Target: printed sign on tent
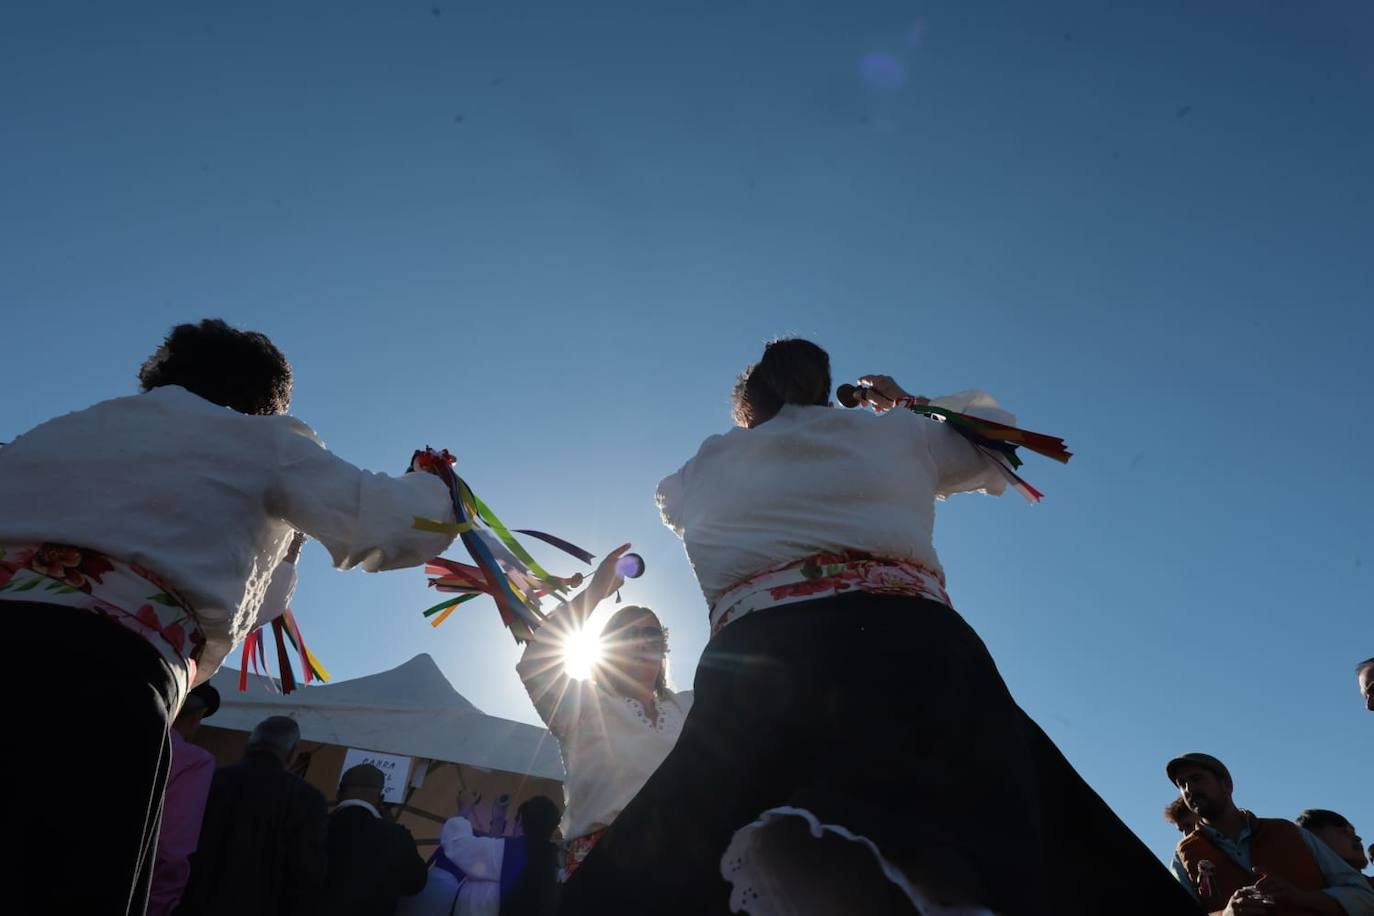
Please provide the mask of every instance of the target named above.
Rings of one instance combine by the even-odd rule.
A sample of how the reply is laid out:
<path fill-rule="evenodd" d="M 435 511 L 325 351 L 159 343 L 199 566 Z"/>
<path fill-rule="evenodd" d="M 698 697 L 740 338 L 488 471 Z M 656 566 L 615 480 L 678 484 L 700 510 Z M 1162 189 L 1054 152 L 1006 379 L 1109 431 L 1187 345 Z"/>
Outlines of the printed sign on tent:
<path fill-rule="evenodd" d="M 340 776 L 355 765 L 369 764 L 378 768 L 385 775 L 384 802 L 398 804 L 404 802 L 406 789 L 414 760 L 410 757 L 388 754 L 374 751 L 350 748 L 346 753 Z"/>

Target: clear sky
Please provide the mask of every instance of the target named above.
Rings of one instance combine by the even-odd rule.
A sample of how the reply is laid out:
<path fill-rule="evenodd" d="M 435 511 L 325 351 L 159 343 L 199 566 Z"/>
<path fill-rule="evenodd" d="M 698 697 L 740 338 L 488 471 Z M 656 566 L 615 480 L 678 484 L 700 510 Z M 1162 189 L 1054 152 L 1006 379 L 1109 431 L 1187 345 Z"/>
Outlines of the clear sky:
<path fill-rule="evenodd" d="M 399 471 L 424 443 L 455 450 L 463 476 L 511 524 L 553 531 L 599 552 L 629 539 L 649 564 L 624 597 L 654 606 L 672 629 L 674 680 L 686 687 L 706 637 L 705 608 L 681 549 L 653 509 L 654 486 L 727 423 L 732 378 L 775 334 L 803 334 L 830 348 L 838 381 L 884 371 L 921 394 L 986 387 L 1033 429 L 1064 435 L 1078 455 L 1067 468 L 1031 456 L 1026 476 L 1049 495 L 1043 505 L 962 495 L 941 506 L 936 537 L 957 606 L 985 638 L 1014 694 L 1126 821 L 1162 855 L 1173 842 L 1159 811 L 1172 795 L 1162 764 L 1174 752 L 1205 749 L 1230 763 L 1241 805 L 1286 818 L 1311 805 L 1339 809 L 1374 838 L 1374 716 L 1361 708 L 1352 666 L 1374 652 L 1374 512 L 1371 344 L 1374 330 L 1374 8 L 1364 2 L 643 2 L 84 2 L 8 5 L 0 15 L 0 262 L 2 441 L 53 415 L 133 390 L 135 369 L 172 323 L 214 315 L 270 333 L 295 364 L 298 413 L 339 453 L 368 468 Z M 488 601 L 473 602 L 435 631 L 418 614 L 435 600 L 420 572 L 335 574 L 318 546 L 307 548 L 296 606 L 311 644 L 338 678 L 374 672 L 428 651 L 462 693 L 491 714 L 536 721 L 512 669 L 517 652 Z M 897 710 L 921 697 L 874 697 Z"/>

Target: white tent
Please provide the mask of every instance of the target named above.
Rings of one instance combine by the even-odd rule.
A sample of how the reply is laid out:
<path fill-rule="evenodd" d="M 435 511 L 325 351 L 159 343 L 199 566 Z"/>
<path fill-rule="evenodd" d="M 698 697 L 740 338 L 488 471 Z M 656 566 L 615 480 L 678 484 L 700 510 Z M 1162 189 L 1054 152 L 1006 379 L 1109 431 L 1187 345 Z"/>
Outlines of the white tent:
<path fill-rule="evenodd" d="M 484 714 L 454 689 L 428 654 L 420 654 L 395 669 L 347 681 L 301 687 L 289 695 L 281 695 L 267 678 L 250 674 L 246 691 L 239 692 L 239 671 L 222 668 L 211 680 L 222 697 L 222 707 L 205 725 L 246 733 L 267 716 L 288 714 L 298 722 L 305 741 L 377 751 L 561 781 L 564 773 L 556 742 L 545 729 Z"/>
<path fill-rule="evenodd" d="M 441 824 L 458 810 L 460 796 L 468 800 L 466 813 L 479 829 L 496 836 L 510 833 L 519 804 L 537 794 L 561 802 L 563 770 L 556 742 L 545 729 L 484 714 L 455 690 L 428 654 L 422 654 L 394 669 L 351 680 L 303 687 L 283 696 L 268 678 L 250 674 L 245 692 L 238 691 L 239 671 L 224 668 L 211 679 L 221 696 L 222 708 L 201 727 L 195 741 L 212 752 L 221 766 L 240 759 L 252 727 L 271 715 L 287 715 L 299 723 L 303 741 L 292 769 L 332 800 L 350 749 L 412 759 L 404 800 L 394 808 L 399 823 L 409 828 L 423 854 L 435 845 Z"/>

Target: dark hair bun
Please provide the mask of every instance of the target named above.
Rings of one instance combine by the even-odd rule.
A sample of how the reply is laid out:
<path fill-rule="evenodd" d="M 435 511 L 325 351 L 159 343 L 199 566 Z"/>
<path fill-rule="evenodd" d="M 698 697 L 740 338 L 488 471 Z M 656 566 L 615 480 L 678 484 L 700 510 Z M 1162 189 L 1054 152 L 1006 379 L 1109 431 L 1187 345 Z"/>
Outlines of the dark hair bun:
<path fill-rule="evenodd" d="M 739 425 L 750 429 L 772 418 L 787 404 L 810 405 L 828 405 L 831 381 L 829 358 L 825 350 L 810 341 L 798 338 L 784 338 L 768 343 L 760 361 L 746 368 L 737 380 L 733 395 L 735 421 Z"/>

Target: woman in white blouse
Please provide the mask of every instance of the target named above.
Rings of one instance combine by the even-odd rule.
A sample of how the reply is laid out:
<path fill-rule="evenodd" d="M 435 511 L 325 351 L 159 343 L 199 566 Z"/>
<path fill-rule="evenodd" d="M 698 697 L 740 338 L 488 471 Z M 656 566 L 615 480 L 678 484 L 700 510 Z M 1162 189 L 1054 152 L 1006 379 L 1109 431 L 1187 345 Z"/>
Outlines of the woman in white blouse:
<path fill-rule="evenodd" d="M 596 606 L 624 584 L 615 566 L 630 546 L 626 544 L 605 556 L 585 591 L 554 611 L 527 646 L 517 670 L 538 712 L 559 743 L 565 767 L 565 805 L 562 829 L 566 849 L 565 876 L 574 873 L 605 831 L 676 744 L 692 698 L 668 689 L 666 676 L 667 633 L 650 609 L 630 605 L 620 608 L 601 630 L 602 660 L 586 680 L 570 678 L 565 665 L 569 641 L 581 638 L 580 632 Z"/>
<path fill-rule="evenodd" d="M 564 890 L 561 913 L 750 914 L 1081 914 L 1111 912 L 1158 916 L 1196 912 L 1158 862 L 1079 777 L 1014 702 L 981 640 L 952 608 L 932 540 L 935 500 L 960 491 L 1002 492 L 1005 477 L 949 425 L 900 409 L 882 415 L 831 408 L 829 356 L 807 340 L 774 341 L 735 387 L 737 429 L 707 438 L 694 458 L 660 484 L 658 499 L 664 520 L 682 539 L 709 606 L 713 634 L 696 671 L 693 709 L 676 747 L 623 812 Z M 969 392 L 933 403 L 1006 423 L 1015 421 L 985 394 Z M 906 393 L 885 376 L 872 376 L 874 407 L 889 407 Z"/>
<path fill-rule="evenodd" d="M 446 820 L 441 832 L 440 845 L 445 862 L 464 874 L 455 888 L 452 905 L 443 911 L 449 916 L 546 916 L 557 893 L 558 851 L 551 838 L 559 824 L 559 812 L 554 801 L 545 796 L 534 796 L 521 804 L 516 815 L 519 832 L 513 836 L 486 836 L 477 834 L 471 821 L 461 815 Z"/>
<path fill-rule="evenodd" d="M 299 532 L 320 541 L 338 568 L 391 569 L 418 565 L 441 552 L 452 538 L 414 529 L 415 516 L 452 520 L 447 489 L 427 473 L 393 477 L 361 470 L 328 452 L 307 425 L 287 415 L 292 388 L 291 366 L 267 337 L 209 320 L 177 326 L 139 372 L 142 394 L 117 398 L 47 421 L 0 449 L 0 602 L 11 642 L 24 647 L 38 671 L 33 692 L 12 704 L 10 728 L 44 756 L 44 779 L 55 785 L 89 784 L 92 748 L 99 748 L 101 851 L 82 866 L 82 881 L 72 882 L 52 850 L 68 845 L 68 826 L 90 815 L 90 799 L 82 794 L 17 792 L 26 836 L 21 851 L 5 859 L 14 885 L 34 890 L 33 912 L 143 913 L 168 763 L 167 730 L 188 688 L 208 679 L 255 624 L 276 569 Z M 274 594 L 289 593 L 278 578 Z"/>

